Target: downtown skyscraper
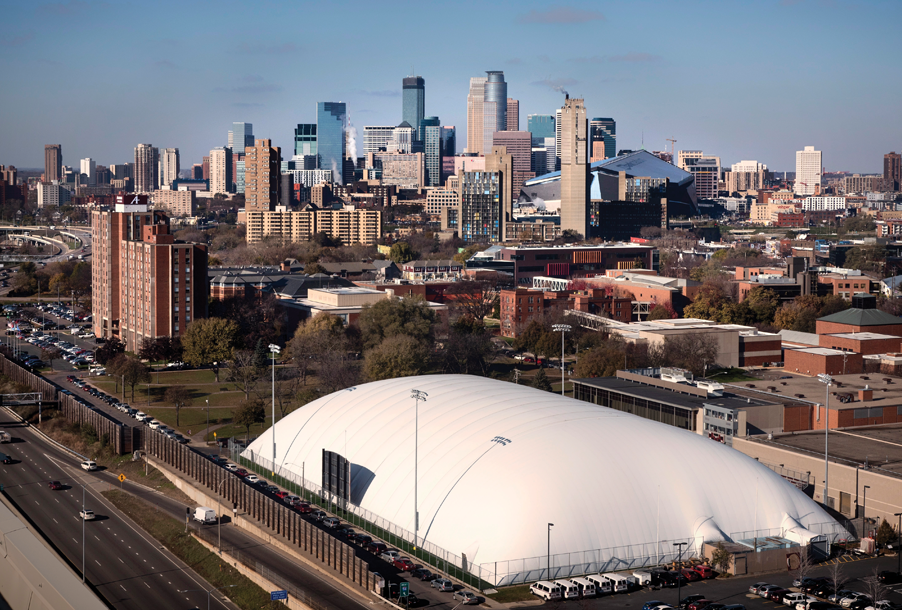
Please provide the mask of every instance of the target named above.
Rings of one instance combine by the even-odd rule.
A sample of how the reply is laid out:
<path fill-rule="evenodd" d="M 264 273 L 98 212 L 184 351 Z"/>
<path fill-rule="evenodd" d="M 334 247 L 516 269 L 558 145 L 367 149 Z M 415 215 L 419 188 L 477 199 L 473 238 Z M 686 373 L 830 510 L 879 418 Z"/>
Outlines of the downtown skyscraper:
<path fill-rule="evenodd" d="M 154 147 L 150 144 L 139 144 L 134 151 L 135 166 L 134 167 L 134 191 L 137 193 L 148 193 L 158 188 L 159 182 L 159 149 Z"/>
<path fill-rule="evenodd" d="M 228 146 L 233 152 L 241 155 L 245 154 L 245 148 L 254 146 L 253 126 L 252 123 L 238 122 L 233 122 L 233 128 L 228 133 Z"/>
<path fill-rule="evenodd" d="M 45 165 L 44 182 L 60 181 L 62 173 L 62 156 L 60 143 L 51 145 L 45 145 Z"/>
<path fill-rule="evenodd" d="M 417 130 L 417 139 L 422 142 L 424 139 L 424 134 L 420 124 L 425 117 L 425 80 L 419 76 L 411 76 L 403 78 L 402 87 L 402 122 L 406 122 Z"/>
<path fill-rule="evenodd" d="M 822 181 L 822 152 L 815 150 L 813 146 L 805 146 L 803 150 L 796 152 L 796 174 L 794 186 L 794 192 L 798 195 L 814 195 L 819 193 Z"/>
<path fill-rule="evenodd" d="M 560 112 L 561 148 L 560 152 L 561 168 L 561 231 L 571 230 L 587 238 L 589 228 L 588 207 L 588 123 L 584 99 L 568 98 Z"/>
<path fill-rule="evenodd" d="M 319 168 L 333 171 L 333 180 L 337 183 L 343 183 L 343 169 L 346 147 L 346 140 L 344 132 L 347 114 L 346 104 L 342 102 L 317 102 L 317 153 L 319 157 Z"/>

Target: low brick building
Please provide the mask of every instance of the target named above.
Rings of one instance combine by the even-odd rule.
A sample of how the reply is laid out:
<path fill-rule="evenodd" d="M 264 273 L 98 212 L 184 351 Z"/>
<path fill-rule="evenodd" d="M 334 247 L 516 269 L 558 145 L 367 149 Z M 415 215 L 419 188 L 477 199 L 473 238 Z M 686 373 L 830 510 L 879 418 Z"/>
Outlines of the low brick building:
<path fill-rule="evenodd" d="M 821 347 L 789 349 L 784 350 L 784 371 L 814 376 L 819 374 L 838 375 L 850 373 L 857 373 L 862 371 L 862 358 L 861 354 L 846 352 L 839 350 Z"/>
<path fill-rule="evenodd" d="M 541 318 L 544 312 L 552 308 L 572 309 L 606 317 L 619 322 L 629 323 L 632 316 L 632 298 L 617 296 L 611 291 L 602 289 L 563 291 L 544 291 L 532 289 L 512 289 L 500 291 L 501 336 L 516 338 L 534 318 Z"/>
<path fill-rule="evenodd" d="M 816 331 L 818 335 L 868 332 L 902 337 L 902 318 L 898 317 L 876 309 L 876 297 L 869 294 L 855 294 L 852 298 L 852 308 L 816 320 Z"/>

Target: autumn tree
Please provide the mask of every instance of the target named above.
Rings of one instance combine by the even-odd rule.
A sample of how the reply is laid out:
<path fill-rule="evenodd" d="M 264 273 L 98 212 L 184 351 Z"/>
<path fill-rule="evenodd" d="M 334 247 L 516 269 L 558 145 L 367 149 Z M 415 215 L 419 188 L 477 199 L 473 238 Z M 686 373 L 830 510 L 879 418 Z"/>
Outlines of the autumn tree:
<path fill-rule="evenodd" d="M 246 442 L 249 438 L 249 431 L 252 426 L 258 423 L 264 423 L 266 415 L 264 401 L 258 397 L 254 397 L 249 399 L 242 401 L 233 413 L 233 423 L 246 428 Z"/>
<path fill-rule="evenodd" d="M 345 334 L 344 322 L 336 316 L 321 311 L 311 318 L 307 319 L 299 325 L 293 337 L 288 343 L 287 350 L 300 379 L 301 385 L 306 385 L 308 375 L 319 367 L 325 353 L 335 350 L 348 351 L 349 347 Z"/>
<path fill-rule="evenodd" d="M 494 350 L 491 340 L 491 336 L 481 321 L 470 316 L 463 316 L 450 326 L 441 356 L 442 371 L 449 373 L 487 375 L 489 360 Z"/>
<path fill-rule="evenodd" d="M 430 355 L 424 343 L 408 335 L 401 334 L 388 337 L 377 346 L 366 351 L 364 361 L 364 371 L 367 378 L 371 381 L 400 377 L 420 375 L 428 369 Z"/>
<path fill-rule="evenodd" d="M 176 418 L 176 426 L 180 426 L 180 412 L 181 408 L 187 406 L 192 397 L 192 392 L 183 386 L 176 385 L 168 387 L 164 394 L 164 401 L 172 404 L 175 410 Z"/>
<path fill-rule="evenodd" d="M 722 541 L 719 541 L 716 546 L 712 554 L 711 560 L 711 564 L 716 570 L 722 574 L 727 574 L 732 564 L 732 555 L 725 547 Z"/>
<path fill-rule="evenodd" d="M 195 367 L 212 366 L 216 381 L 219 382 L 219 369 L 221 364 L 231 359 L 235 349 L 239 342 L 238 325 L 233 321 L 220 318 L 203 318 L 195 320 L 188 325 L 182 338 L 183 354 L 185 361 Z"/>
<path fill-rule="evenodd" d="M 126 386 L 131 388 L 131 399 L 134 403 L 134 387 L 140 383 L 146 383 L 150 381 L 150 372 L 148 367 L 136 357 L 122 353 L 117 355 L 109 361 L 106 368 L 108 373 L 118 377 L 122 380 L 124 396 Z"/>
<path fill-rule="evenodd" d="M 656 347 L 651 359 L 659 366 L 668 366 L 686 369 L 690 371 L 696 376 L 702 376 L 708 366 L 715 365 L 719 354 L 718 343 L 715 335 L 703 333 L 682 333 L 684 334 L 666 336 L 664 343 Z"/>
<path fill-rule="evenodd" d="M 373 304 L 364 306 L 358 318 L 358 325 L 362 334 L 363 343 L 366 348 L 372 348 L 382 343 L 386 338 L 398 335 L 406 335 L 431 347 L 434 334 L 433 326 L 436 320 L 436 314 L 421 297 L 409 297 L 404 299 L 398 298 L 383 299 Z"/>
<path fill-rule="evenodd" d="M 104 344 L 95 350 L 95 361 L 100 364 L 106 364 L 116 356 L 123 353 L 125 350 L 125 346 L 118 338 L 111 338 L 106 340 Z"/>
<path fill-rule="evenodd" d="M 676 312 L 669 303 L 665 303 L 661 304 L 656 304 L 651 307 L 647 319 L 649 321 L 659 320 L 674 319 L 678 317 Z"/>
<path fill-rule="evenodd" d="M 416 259 L 418 255 L 413 249 L 409 243 L 405 241 L 398 241 L 391 246 L 389 255 L 389 259 L 399 265 Z"/>

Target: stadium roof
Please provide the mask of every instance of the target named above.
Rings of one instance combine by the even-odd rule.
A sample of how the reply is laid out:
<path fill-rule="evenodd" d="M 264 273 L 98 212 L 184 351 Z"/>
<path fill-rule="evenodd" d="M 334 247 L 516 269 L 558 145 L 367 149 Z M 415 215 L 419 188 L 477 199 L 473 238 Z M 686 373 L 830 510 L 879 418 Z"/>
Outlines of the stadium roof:
<path fill-rule="evenodd" d="M 669 178 L 671 182 L 682 183 L 692 180 L 692 174 L 683 170 L 668 162 L 644 150 L 640 150 L 620 156 L 590 163 L 589 171 L 594 172 L 602 170 L 615 175 L 622 171 L 631 177 L 638 176 L 656 178 Z M 548 181 L 559 180 L 561 176 L 561 171 L 556 171 L 538 176 L 525 182 L 523 186 L 529 186 Z"/>
<path fill-rule="evenodd" d="M 805 494 L 763 465 L 739 452 L 696 434 L 612 409 L 507 382 L 462 375 L 435 375 L 384 380 L 333 393 L 294 411 L 251 445 L 242 455 L 270 469 L 274 440 L 276 463 L 284 477 L 306 473 L 308 489 L 321 486 L 323 450 L 339 453 L 351 462 L 351 502 L 405 530 L 409 539 L 414 528 L 414 477 L 418 474 L 419 535 L 423 549 L 436 547 L 466 558 L 470 569 L 496 585 L 513 581 L 520 572 L 545 568 L 547 524 L 552 522 L 551 551 L 591 571 L 615 570 L 624 557 L 671 560 L 674 540 L 691 540 L 695 548 L 703 540 L 747 538 L 752 529 L 801 533 L 807 543 L 813 532 L 836 531 L 837 524 Z M 429 394 L 415 416 L 414 388 Z"/>

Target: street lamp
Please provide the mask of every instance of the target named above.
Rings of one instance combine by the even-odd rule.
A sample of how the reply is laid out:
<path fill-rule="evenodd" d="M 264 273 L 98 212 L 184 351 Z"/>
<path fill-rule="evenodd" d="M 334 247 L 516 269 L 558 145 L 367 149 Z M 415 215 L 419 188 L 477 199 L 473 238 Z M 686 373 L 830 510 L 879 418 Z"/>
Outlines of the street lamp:
<path fill-rule="evenodd" d="M 871 487 L 868 485 L 864 485 L 863 488 L 864 492 L 863 492 L 862 515 L 862 533 L 866 532 L 865 531 L 866 525 L 866 500 L 867 490 Z"/>
<path fill-rule="evenodd" d="M 274 477 L 274 471 L 276 460 L 276 451 L 275 428 L 276 419 L 275 416 L 275 359 L 277 354 L 280 354 L 281 349 L 276 344 L 271 344 L 268 346 L 271 353 L 272 367 L 272 423 L 271 427 L 273 439 L 273 454 L 271 475 Z"/>
<path fill-rule="evenodd" d="M 567 324 L 554 324 L 551 329 L 555 332 L 561 332 L 561 376 L 562 382 L 561 395 L 565 396 L 564 358 L 565 333 L 571 331 L 572 327 Z"/>
<path fill-rule="evenodd" d="M 823 502 L 825 506 L 828 506 L 828 469 L 829 465 L 828 454 L 829 430 L 829 400 L 830 388 L 833 382 L 833 378 L 827 374 L 818 374 L 817 379 L 826 385 L 825 406 L 825 417 L 824 421 L 825 431 L 825 470 L 824 483 Z"/>
<path fill-rule="evenodd" d="M 85 546 L 86 542 L 85 531 L 85 524 L 86 520 L 85 509 L 85 486 L 86 485 L 82 484 L 83 490 L 83 508 L 82 512 L 83 532 L 83 542 L 82 546 L 83 550 L 83 584 L 85 583 L 86 569 L 86 559 Z"/>
<path fill-rule="evenodd" d="M 415 389 L 411 389 L 411 397 L 415 399 L 415 452 L 414 495 L 414 532 L 415 536 L 414 551 L 416 551 L 418 544 L 418 500 L 417 500 L 418 486 L 418 405 L 420 401 L 426 402 L 428 395 L 426 392 Z"/>
<path fill-rule="evenodd" d="M 681 579 L 683 578 L 682 573 L 680 568 L 677 572 L 678 591 L 677 608 L 680 608 L 681 586 Z M 688 545 L 688 542 L 677 542 L 672 545 L 679 548 L 678 562 L 681 569 L 681 563 L 682 547 Z"/>
<path fill-rule="evenodd" d="M 204 444 L 206 447 L 206 437 L 208 436 L 209 432 L 209 399 L 205 399 L 206 405 L 207 424 L 205 432 L 204 440 Z"/>
<path fill-rule="evenodd" d="M 548 526 L 547 533 L 547 570 L 548 574 L 547 577 L 549 581 L 551 578 L 551 574 L 550 551 L 550 536 L 551 528 L 555 525 L 549 522 L 547 525 Z"/>
<path fill-rule="evenodd" d="M 895 513 L 894 516 L 899 517 L 899 528 L 897 529 L 898 535 L 898 542 L 896 550 L 897 559 L 898 563 L 897 572 L 902 574 L 902 512 L 898 513 Z"/>
<path fill-rule="evenodd" d="M 232 585 L 228 585 L 223 587 L 208 589 L 179 590 L 177 591 L 180 593 L 195 592 L 195 591 L 199 592 L 203 592 L 207 593 L 208 599 L 208 610 L 210 609 L 210 597 L 212 592 L 219 590 L 239 586 L 234 584 Z"/>

